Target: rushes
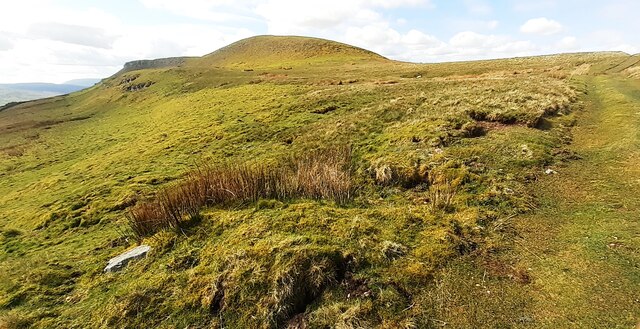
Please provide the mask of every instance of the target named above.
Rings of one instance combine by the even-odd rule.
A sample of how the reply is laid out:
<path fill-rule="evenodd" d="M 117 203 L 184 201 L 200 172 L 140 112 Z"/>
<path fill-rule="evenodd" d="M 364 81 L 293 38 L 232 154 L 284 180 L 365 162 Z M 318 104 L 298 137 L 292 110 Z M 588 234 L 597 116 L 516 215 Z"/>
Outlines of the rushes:
<path fill-rule="evenodd" d="M 333 200 L 338 203 L 345 203 L 352 199 L 353 195 L 353 185 L 351 167 L 351 149 L 344 147 L 341 148 L 316 151 L 293 160 L 294 166 L 294 176 L 291 181 L 292 185 L 289 189 L 293 191 L 299 196 L 314 199 L 326 199 Z"/>
<path fill-rule="evenodd" d="M 332 149 L 318 150 L 301 156 L 291 158 L 279 165 L 269 166 L 258 164 L 227 164 L 215 166 L 204 164 L 188 174 L 184 180 L 161 190 L 154 199 L 138 204 L 129 210 L 127 217 L 129 226 L 137 237 L 149 236 L 160 229 L 177 228 L 187 219 L 197 218 L 201 209 L 206 206 L 228 206 L 232 204 L 257 201 L 261 199 L 275 199 L 284 200 L 294 198 L 306 198 L 318 200 L 330 200 L 343 204 L 353 199 L 354 189 L 351 164 L 351 152 L 348 147 Z"/>
<path fill-rule="evenodd" d="M 454 200 L 460 188 L 468 178 L 468 171 L 465 165 L 460 166 L 454 162 L 450 162 L 442 166 L 431 171 L 430 171 L 428 176 L 430 185 L 427 194 L 431 211 L 450 211 L 454 203 Z"/>
<path fill-rule="evenodd" d="M 429 206 L 432 211 L 445 210 L 449 209 L 453 204 L 454 198 L 457 193 L 457 187 L 450 182 L 445 180 L 445 181 L 435 184 L 430 186 L 428 192 L 428 198 L 430 202 Z"/>

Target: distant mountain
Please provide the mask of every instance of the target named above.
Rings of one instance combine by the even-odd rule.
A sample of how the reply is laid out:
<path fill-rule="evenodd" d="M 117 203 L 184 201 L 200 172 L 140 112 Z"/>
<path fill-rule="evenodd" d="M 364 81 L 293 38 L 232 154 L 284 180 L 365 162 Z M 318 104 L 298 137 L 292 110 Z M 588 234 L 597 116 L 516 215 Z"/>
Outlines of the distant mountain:
<path fill-rule="evenodd" d="M 32 91 L 8 88 L 1 85 L 0 90 L 0 106 L 13 102 L 18 102 L 32 100 L 54 96 L 59 95 L 59 93 L 45 92 Z"/>
<path fill-rule="evenodd" d="M 12 102 L 16 102 L 32 100 L 42 98 L 50 97 L 58 95 L 71 93 L 92 86 L 101 80 L 98 79 L 79 79 L 75 80 L 71 80 L 62 84 L 44 83 L 37 82 L 33 83 L 0 84 L 0 106 Z"/>
<path fill-rule="evenodd" d="M 100 79 L 73 79 L 75 80 L 71 80 L 64 82 L 64 85 L 70 85 L 79 86 L 90 87 L 100 82 L 102 80 Z"/>

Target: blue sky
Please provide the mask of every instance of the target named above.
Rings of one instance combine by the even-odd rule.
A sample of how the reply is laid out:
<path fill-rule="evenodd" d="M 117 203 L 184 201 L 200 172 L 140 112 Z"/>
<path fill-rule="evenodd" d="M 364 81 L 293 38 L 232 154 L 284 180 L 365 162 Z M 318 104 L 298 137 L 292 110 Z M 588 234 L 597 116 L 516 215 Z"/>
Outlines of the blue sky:
<path fill-rule="evenodd" d="M 43 81 L 60 82 L 77 78 L 102 78 L 117 72 L 125 61 L 137 59 L 187 55 L 200 56 L 240 39 L 259 34 L 300 35 L 322 37 L 352 44 L 372 50 L 392 59 L 420 62 L 437 62 L 509 57 L 581 51 L 621 50 L 630 53 L 640 53 L 640 21 L 636 17 L 640 10 L 640 1 L 630 0 L 590 1 L 564 0 L 503 0 L 499 1 L 477 0 L 309 0 L 305 1 L 267 0 L 234 1 L 230 0 L 130 0 L 126 1 L 68 0 L 22 0 L 0 3 L 0 83 Z"/>

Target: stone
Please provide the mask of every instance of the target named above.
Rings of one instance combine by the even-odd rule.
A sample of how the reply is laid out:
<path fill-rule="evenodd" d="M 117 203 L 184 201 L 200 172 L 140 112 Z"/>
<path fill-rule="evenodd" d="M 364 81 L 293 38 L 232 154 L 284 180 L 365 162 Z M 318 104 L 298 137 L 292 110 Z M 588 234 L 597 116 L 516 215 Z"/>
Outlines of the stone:
<path fill-rule="evenodd" d="M 521 149 L 521 153 L 522 157 L 529 159 L 533 158 L 533 153 L 530 148 L 526 144 L 522 144 L 520 147 Z"/>
<path fill-rule="evenodd" d="M 109 260 L 108 264 L 104 269 L 104 273 L 111 272 L 116 272 L 121 270 L 128 265 L 129 261 L 144 258 L 151 249 L 151 247 L 147 245 L 140 245 Z"/>
<path fill-rule="evenodd" d="M 557 174 L 557 171 L 556 171 L 552 169 L 549 168 L 547 169 L 543 172 L 547 175 L 553 175 Z"/>

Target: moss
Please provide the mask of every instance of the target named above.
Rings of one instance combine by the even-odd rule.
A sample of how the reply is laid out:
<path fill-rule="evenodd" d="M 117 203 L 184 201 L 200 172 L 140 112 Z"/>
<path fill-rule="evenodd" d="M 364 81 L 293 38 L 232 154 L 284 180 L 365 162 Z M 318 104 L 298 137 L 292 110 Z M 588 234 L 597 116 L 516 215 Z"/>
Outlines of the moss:
<path fill-rule="evenodd" d="M 3 229 L 0 279 L 1 317 L 27 319 L 32 327 L 153 326 L 275 327 L 298 321 L 313 327 L 429 327 L 442 313 L 459 315 L 461 325 L 482 323 L 468 320 L 457 307 L 475 299 L 450 287 L 476 287 L 470 283 L 440 281 L 443 267 L 469 254 L 489 252 L 504 245 L 501 219 L 535 206 L 527 181 L 535 180 L 541 168 L 556 160 L 551 150 L 566 143 L 576 92 L 569 82 L 543 70 L 558 65 L 568 70 L 589 61 L 594 69 L 620 59 L 613 55 L 582 55 L 423 65 L 393 62 L 349 46 L 312 42 L 294 39 L 276 51 L 294 51 L 284 62 L 271 55 L 255 58 L 238 50 L 254 46 L 240 44 L 226 50 L 239 57 L 190 59 L 181 67 L 146 69 L 110 78 L 92 88 L 67 96 L 15 105 L 0 112 L 0 145 L 24 145 L 25 153 L 19 157 L 0 156 L 0 225 Z M 145 200 L 195 167 L 196 162 L 273 163 L 289 155 L 337 145 L 352 145 L 357 193 L 353 202 L 338 205 L 320 200 L 263 200 L 226 209 L 208 209 L 180 230 L 160 232 L 143 240 L 154 248 L 149 257 L 129 266 L 122 275 L 102 275 L 104 263 L 136 243 L 123 229 L 123 212 L 139 200 Z M 431 207 L 433 186 L 454 186 L 455 194 L 447 207 Z M 552 123 L 546 132 L 529 126 L 542 115 Z M 134 92 L 122 91 L 123 87 L 156 82 Z M 451 314 L 431 307 L 453 304 Z M 63 258 L 70 262 L 62 267 L 52 264 Z M 5 237 L 12 227 L 23 234 Z M 310 52 L 321 52 L 311 60 L 304 56 Z M 524 144 L 531 153 L 521 155 Z"/>
<path fill-rule="evenodd" d="M 19 230 L 15 229 L 6 229 L 1 231 L 3 238 L 8 239 L 17 237 L 21 235 L 23 233 Z"/>

